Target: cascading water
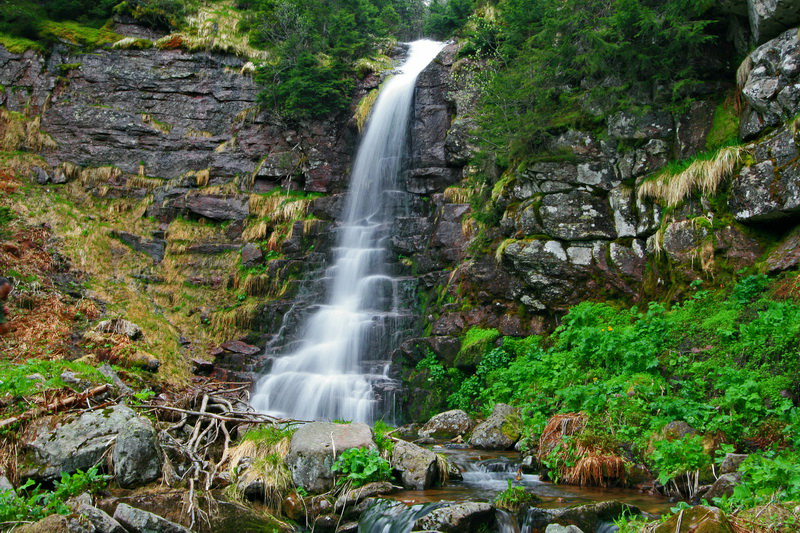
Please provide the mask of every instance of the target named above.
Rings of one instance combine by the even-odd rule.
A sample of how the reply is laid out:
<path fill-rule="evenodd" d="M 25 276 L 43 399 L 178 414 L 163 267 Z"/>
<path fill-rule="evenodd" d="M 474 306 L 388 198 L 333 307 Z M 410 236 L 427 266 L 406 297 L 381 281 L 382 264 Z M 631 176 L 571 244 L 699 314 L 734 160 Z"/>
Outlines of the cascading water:
<path fill-rule="evenodd" d="M 387 251 L 385 244 L 390 219 L 387 198 L 395 187 L 405 151 L 407 129 L 416 78 L 442 49 L 443 43 L 422 40 L 411 43 L 407 59 L 398 73 L 385 84 L 374 106 L 355 159 L 348 193 L 333 264 L 327 271 L 330 289 L 327 302 L 310 316 L 303 328 L 303 339 L 299 349 L 293 353 L 276 358 L 270 372 L 259 381 L 252 399 L 253 406 L 261 412 L 307 420 L 338 419 L 371 422 L 376 418 L 374 383 L 385 377 L 385 371 L 378 375 L 364 372 L 363 363 L 376 334 L 387 334 L 381 325 L 392 322 L 392 316 L 398 314 L 395 282 L 386 272 Z"/>

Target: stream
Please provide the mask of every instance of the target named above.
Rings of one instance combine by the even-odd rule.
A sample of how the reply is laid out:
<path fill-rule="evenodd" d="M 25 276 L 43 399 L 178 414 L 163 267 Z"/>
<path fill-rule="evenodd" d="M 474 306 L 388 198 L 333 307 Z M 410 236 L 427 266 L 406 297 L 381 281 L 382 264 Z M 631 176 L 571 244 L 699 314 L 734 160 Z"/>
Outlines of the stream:
<path fill-rule="evenodd" d="M 411 530 L 414 520 L 438 508 L 442 502 L 492 502 L 498 493 L 506 489 L 510 480 L 513 486 L 522 486 L 542 500 L 535 507 L 549 509 L 614 500 L 635 506 L 644 512 L 656 515 L 666 513 L 673 504 L 663 498 L 649 495 L 633 489 L 586 487 L 555 484 L 541 480 L 539 475 L 526 472 L 526 468 L 520 464 L 519 453 L 512 451 L 492 451 L 436 445 L 432 451 L 442 454 L 461 471 L 462 479 L 450 479 L 444 485 L 421 491 L 405 490 L 388 495 L 386 499 L 402 503 L 405 507 L 384 504 L 371 515 L 367 513 L 362 519 L 359 531 L 363 533 L 402 533 Z M 524 512 L 517 516 L 498 510 L 495 531 L 502 533 L 528 533 L 532 530 L 528 523 L 528 517 Z M 617 531 L 616 526 L 608 522 L 598 525 L 597 531 L 603 533 Z"/>

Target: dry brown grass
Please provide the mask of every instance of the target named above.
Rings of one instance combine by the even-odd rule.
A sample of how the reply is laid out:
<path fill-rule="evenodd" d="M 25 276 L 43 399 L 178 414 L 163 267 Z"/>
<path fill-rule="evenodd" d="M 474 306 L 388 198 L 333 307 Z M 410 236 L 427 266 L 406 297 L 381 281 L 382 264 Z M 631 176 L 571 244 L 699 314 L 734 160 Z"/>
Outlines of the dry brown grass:
<path fill-rule="evenodd" d="M 731 176 L 736 168 L 743 163 L 749 152 L 745 147 L 741 146 L 723 147 L 714 158 L 709 160 L 696 160 L 680 173 L 674 175 L 666 171 L 651 179 L 645 181 L 639 186 L 638 195 L 640 199 L 652 199 L 661 201 L 670 206 L 674 206 L 696 192 L 709 196 L 715 195 L 724 181 Z"/>
<path fill-rule="evenodd" d="M 752 71 L 754 65 L 753 62 L 752 55 L 749 54 L 742 62 L 737 69 L 736 76 L 737 87 L 740 89 L 744 88 L 745 85 L 749 76 Z"/>
<path fill-rule="evenodd" d="M 449 203 L 462 204 L 467 204 L 474 193 L 472 189 L 462 187 L 452 186 L 445 189 L 443 194 L 445 201 Z"/>
<path fill-rule="evenodd" d="M 567 413 L 556 415 L 549 420 L 540 438 L 539 449 L 539 460 L 544 460 L 553 454 L 559 454 L 565 457 L 569 455 L 575 459 L 573 466 L 568 466 L 568 461 L 562 461 L 563 465 L 558 474 L 564 483 L 586 486 L 606 486 L 623 484 L 626 476 L 625 461 L 616 454 L 607 452 L 592 445 L 582 442 L 580 436 L 586 428 L 588 417 L 582 413 Z M 570 441 L 570 451 L 564 449 L 564 443 L 567 437 L 574 437 Z"/>
<path fill-rule="evenodd" d="M 51 136 L 41 131 L 41 116 L 31 118 L 4 108 L 0 108 L 0 150 L 8 152 L 18 151 L 24 147 L 28 151 L 37 152 L 53 150 L 58 146 Z"/>

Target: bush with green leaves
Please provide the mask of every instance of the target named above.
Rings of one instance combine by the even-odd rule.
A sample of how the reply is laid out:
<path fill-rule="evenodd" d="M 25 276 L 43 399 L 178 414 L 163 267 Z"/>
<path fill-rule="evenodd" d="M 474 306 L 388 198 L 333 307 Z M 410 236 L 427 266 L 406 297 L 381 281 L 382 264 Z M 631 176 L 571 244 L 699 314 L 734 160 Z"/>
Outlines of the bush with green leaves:
<path fill-rule="evenodd" d="M 787 450 L 779 452 L 771 451 L 763 455 L 751 454 L 740 466 L 739 471 L 742 475 L 741 483 L 735 487 L 732 495 L 714 499 L 715 503 L 730 511 L 764 505 L 774 501 L 800 501 L 800 455 L 796 450 Z"/>
<path fill-rule="evenodd" d="M 60 480 L 55 481 L 53 490 L 46 490 L 29 479 L 15 490 L 0 491 L 0 524 L 9 525 L 24 521 L 35 521 L 52 514 L 60 514 L 65 515 L 71 512 L 66 503 L 67 499 L 87 491 L 95 493 L 103 489 L 109 476 L 98 473 L 96 465 L 85 472 L 79 470 L 74 474 L 63 473 Z"/>
<path fill-rule="evenodd" d="M 506 489 L 497 494 L 493 502 L 497 508 L 513 512 L 517 512 L 522 507 L 541 500 L 535 494 L 527 492 L 524 486 L 513 486 L 512 481 L 508 479 L 508 485 Z"/>
<path fill-rule="evenodd" d="M 658 474 L 658 481 L 665 486 L 671 481 L 676 494 L 682 494 L 677 482 L 682 475 L 686 477 L 688 493 L 684 495 L 690 498 L 694 497 L 698 484 L 701 469 L 711 464 L 711 458 L 706 452 L 703 445 L 703 439 L 699 435 L 689 434 L 681 438 L 672 440 L 665 439 L 654 442 L 654 451 L 649 457 Z"/>
<path fill-rule="evenodd" d="M 355 488 L 372 482 L 390 480 L 393 471 L 388 461 L 381 457 L 378 451 L 365 448 L 351 448 L 346 450 L 337 458 L 332 467 L 333 471 L 342 474 L 336 484 L 352 483 Z"/>

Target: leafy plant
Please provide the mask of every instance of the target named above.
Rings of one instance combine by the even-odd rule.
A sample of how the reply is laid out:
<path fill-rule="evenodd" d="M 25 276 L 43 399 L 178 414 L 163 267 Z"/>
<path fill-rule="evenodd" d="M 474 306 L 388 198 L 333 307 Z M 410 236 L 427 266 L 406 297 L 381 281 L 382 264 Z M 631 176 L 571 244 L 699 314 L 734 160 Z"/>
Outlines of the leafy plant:
<path fill-rule="evenodd" d="M 377 445 L 380 452 L 385 453 L 391 453 L 394 446 L 394 442 L 388 434 L 394 429 L 382 420 L 378 420 L 373 426 L 374 440 Z"/>
<path fill-rule="evenodd" d="M 730 510 L 749 508 L 775 501 L 797 501 L 800 497 L 800 458 L 796 450 L 786 450 L 778 453 L 772 451 L 764 455 L 752 454 L 741 464 L 739 470 L 742 474 L 742 482 L 734 488 L 733 495 L 729 497 L 715 498 L 714 502 L 724 508 Z"/>
<path fill-rule="evenodd" d="M 516 512 L 523 506 L 539 501 L 538 497 L 532 493 L 528 493 L 523 486 L 513 486 L 511 480 L 508 480 L 508 485 L 506 489 L 499 493 L 495 498 L 494 503 L 497 508 L 504 509 L 512 512 Z"/>
<path fill-rule="evenodd" d="M 341 473 L 343 477 L 338 480 L 337 484 L 351 482 L 353 486 L 358 487 L 368 483 L 390 479 L 392 474 L 391 467 L 387 461 L 381 457 L 378 451 L 364 448 L 351 448 L 346 450 L 337 458 L 332 467 L 332 471 Z"/>
<path fill-rule="evenodd" d="M 61 479 L 56 481 L 52 491 L 45 490 L 29 479 L 15 491 L 11 490 L 0 492 L 0 523 L 11 524 L 22 521 L 38 520 L 52 514 L 69 514 L 70 510 L 66 503 L 67 499 L 87 491 L 94 493 L 102 489 L 110 476 L 99 474 L 96 465 L 85 472 L 79 470 L 74 474 L 62 473 Z"/>
<path fill-rule="evenodd" d="M 650 458 L 659 474 L 658 479 L 664 486 L 671 481 L 677 494 L 682 494 L 676 480 L 680 476 L 686 477 L 689 498 L 693 498 L 698 489 L 700 469 L 711 464 L 711 459 L 704 449 L 701 436 L 696 435 L 687 435 L 682 438 L 673 440 L 661 440 L 654 443 L 654 450 Z"/>

